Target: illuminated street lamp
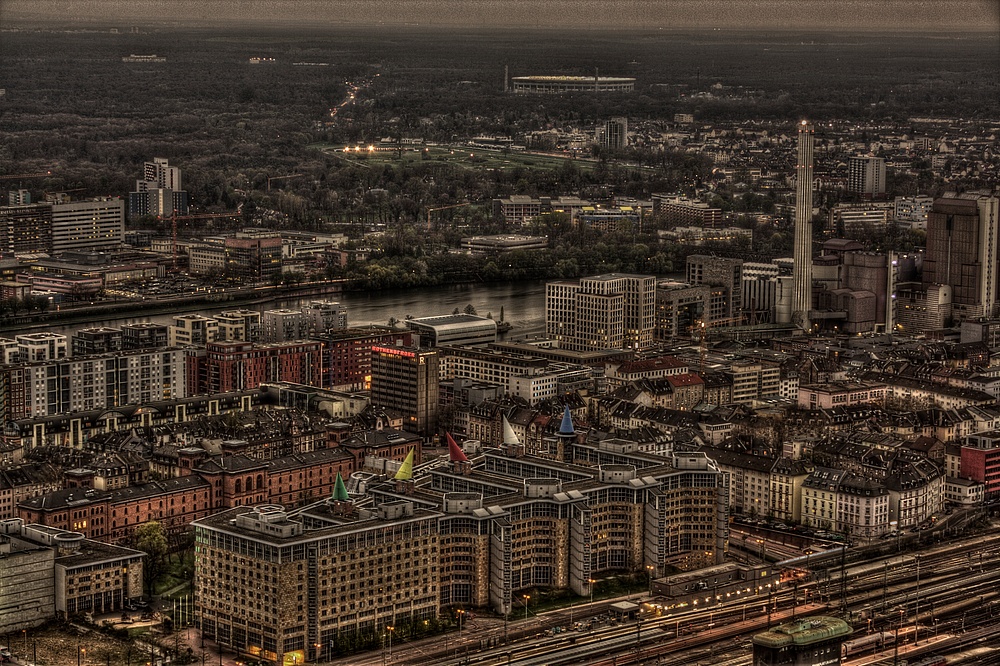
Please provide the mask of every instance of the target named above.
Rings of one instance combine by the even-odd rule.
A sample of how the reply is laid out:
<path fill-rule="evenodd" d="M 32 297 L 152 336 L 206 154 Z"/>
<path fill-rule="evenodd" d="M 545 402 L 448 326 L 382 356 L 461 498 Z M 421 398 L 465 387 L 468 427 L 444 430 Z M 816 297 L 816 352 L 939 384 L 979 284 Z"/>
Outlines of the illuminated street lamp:
<path fill-rule="evenodd" d="M 647 565 L 646 568 L 648 572 L 648 584 L 649 588 L 648 593 L 651 598 L 652 595 L 652 585 L 655 566 L 651 565 Z"/>
<path fill-rule="evenodd" d="M 529 609 L 528 605 L 530 600 L 530 595 L 524 595 L 525 609 L 525 619 L 528 620 Z"/>

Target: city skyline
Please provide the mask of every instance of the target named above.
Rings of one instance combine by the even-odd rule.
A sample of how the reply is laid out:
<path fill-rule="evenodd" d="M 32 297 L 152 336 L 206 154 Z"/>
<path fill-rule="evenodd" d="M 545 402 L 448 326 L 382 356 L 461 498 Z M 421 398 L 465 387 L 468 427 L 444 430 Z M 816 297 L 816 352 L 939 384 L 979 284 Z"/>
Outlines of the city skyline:
<path fill-rule="evenodd" d="M 1000 5 L 984 0 L 946 0 L 931 2 L 848 0 L 822 1 L 758 0 L 739 4 L 720 0 L 673 0 L 665 3 L 652 0 L 560 0 L 544 3 L 539 0 L 377 0 L 373 2 L 342 0 L 336 2 L 273 0 L 224 0 L 208 3 L 180 0 L 168 3 L 155 0 L 128 2 L 117 0 L 7 0 L 0 8 L 0 17 L 6 21 L 35 20 L 66 22 L 88 21 L 145 24 L 153 23 L 262 22 L 285 24 L 308 21 L 314 27 L 350 24 L 418 24 L 445 27 L 548 27 L 563 25 L 592 28 L 701 29 L 755 29 L 813 31 L 934 31 L 993 32 L 1000 28 Z"/>

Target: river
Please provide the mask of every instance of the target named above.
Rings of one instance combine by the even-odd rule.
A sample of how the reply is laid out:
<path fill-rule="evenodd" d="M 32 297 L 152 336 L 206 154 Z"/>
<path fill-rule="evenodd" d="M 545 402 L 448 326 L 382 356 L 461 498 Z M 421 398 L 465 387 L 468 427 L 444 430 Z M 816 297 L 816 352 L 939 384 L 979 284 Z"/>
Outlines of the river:
<path fill-rule="evenodd" d="M 499 321 L 501 307 L 505 318 L 513 327 L 508 336 L 512 338 L 519 338 L 544 332 L 545 304 L 545 281 L 525 281 L 508 283 L 451 285 L 407 290 L 371 292 L 346 292 L 330 300 L 338 300 L 347 307 L 348 322 L 350 326 L 363 326 L 369 324 L 386 325 L 392 316 L 401 321 L 408 315 L 416 317 L 450 314 L 457 308 L 462 311 L 470 303 L 482 317 L 490 313 Z M 151 316 L 140 316 L 94 321 L 86 325 L 52 326 L 45 329 L 51 332 L 69 335 L 81 328 L 98 326 L 117 327 L 127 323 L 147 322 L 172 323 L 173 314 L 158 314 Z M 254 309 L 297 308 L 316 298 L 284 299 L 279 297 L 270 303 L 252 306 Z M 235 307 L 222 304 L 216 307 L 185 311 L 211 316 Z M 12 331 L 5 334 L 11 336 L 16 332 Z"/>

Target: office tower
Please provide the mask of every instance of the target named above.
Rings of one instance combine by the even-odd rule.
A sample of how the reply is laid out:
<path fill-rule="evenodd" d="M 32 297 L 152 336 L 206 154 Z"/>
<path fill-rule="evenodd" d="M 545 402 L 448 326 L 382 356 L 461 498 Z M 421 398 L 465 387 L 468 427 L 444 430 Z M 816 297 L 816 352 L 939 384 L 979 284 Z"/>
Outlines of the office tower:
<path fill-rule="evenodd" d="M 66 203 L 52 203 L 52 221 L 51 228 L 53 252 L 80 250 L 104 251 L 118 248 L 123 244 L 124 238 L 125 203 L 123 199 L 110 198 Z"/>
<path fill-rule="evenodd" d="M 19 253 L 27 253 L 50 252 L 52 248 L 52 205 L 47 203 L 39 204 L 15 204 L 12 197 L 11 206 L 0 207 L 0 251 Z"/>
<path fill-rule="evenodd" d="M 935 199 L 927 220 L 926 254 L 923 263 L 923 284 L 927 286 L 935 284 L 947 285 L 953 288 L 953 316 L 960 321 L 979 317 L 992 316 L 997 302 L 998 248 L 1000 241 L 1000 221 L 998 217 L 998 198 L 971 192 Z"/>
<path fill-rule="evenodd" d="M 136 187 L 129 197 L 129 217 L 148 215 L 170 216 L 175 211 L 180 215 L 188 214 L 188 193 L 181 189 L 181 172 L 179 168 L 170 166 L 166 158 L 154 158 L 153 162 L 145 162 L 143 166 L 143 178 L 136 181 Z"/>
<path fill-rule="evenodd" d="M 847 188 L 849 192 L 859 193 L 865 199 L 884 198 L 886 191 L 885 185 L 886 175 L 885 159 L 869 155 L 850 158 L 848 169 L 848 179 Z"/>
<path fill-rule="evenodd" d="M 810 329 L 809 311 L 812 304 L 812 204 L 814 129 L 813 125 L 804 119 L 798 127 L 798 146 L 796 168 L 796 201 L 794 251 L 792 322 L 806 332 Z"/>
<path fill-rule="evenodd" d="M 627 147 L 628 143 L 627 130 L 627 118 L 623 117 L 617 117 L 606 121 L 600 132 L 600 142 L 603 147 L 610 149 L 621 149 Z"/>
<path fill-rule="evenodd" d="M 400 412 L 403 416 L 403 429 L 426 437 L 437 433 L 439 386 L 439 354 L 438 350 L 420 351 L 412 348 L 372 346 L 371 401 L 375 406 Z"/>
<path fill-rule="evenodd" d="M 687 258 L 686 268 L 687 282 L 693 285 L 704 285 L 722 287 L 727 291 L 726 306 L 724 311 L 712 320 L 739 318 L 742 308 L 742 259 L 726 258 L 704 255 L 692 255 Z M 729 322 L 737 325 L 738 322 Z"/>
<path fill-rule="evenodd" d="M 563 348 L 578 351 L 592 351 L 604 349 L 641 349 L 651 346 L 656 323 L 655 308 L 656 280 L 654 276 L 612 273 L 570 281 L 553 282 L 546 285 L 546 334 L 557 339 Z"/>

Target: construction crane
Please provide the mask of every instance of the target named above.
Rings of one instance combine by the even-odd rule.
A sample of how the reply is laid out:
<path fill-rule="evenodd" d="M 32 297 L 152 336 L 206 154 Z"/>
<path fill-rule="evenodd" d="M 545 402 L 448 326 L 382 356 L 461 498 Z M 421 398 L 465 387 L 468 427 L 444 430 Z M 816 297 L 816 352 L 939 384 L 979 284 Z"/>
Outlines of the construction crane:
<path fill-rule="evenodd" d="M 714 319 L 708 322 L 703 319 L 697 320 L 694 325 L 690 326 L 688 330 L 692 333 L 692 338 L 697 334 L 699 341 L 699 374 L 704 374 L 707 352 L 707 346 L 706 339 L 708 330 L 715 327 L 742 323 L 742 316 Z"/>
<path fill-rule="evenodd" d="M 0 181 L 11 180 L 16 180 L 47 177 L 52 175 L 52 171 L 45 171 L 47 172 L 42 172 L 18 174 L 0 175 Z"/>
<path fill-rule="evenodd" d="M 444 206 L 428 208 L 427 211 L 427 223 L 426 230 L 429 231 L 431 230 L 431 216 L 432 212 L 434 212 L 451 209 L 463 207 L 471 205 L 470 201 L 469 202 L 462 203 Z"/>
<path fill-rule="evenodd" d="M 285 176 L 267 177 L 267 191 L 269 192 L 271 189 L 271 182 L 274 181 L 291 179 L 304 176 L 306 174 L 296 173 L 298 174 L 283 175 Z"/>
<path fill-rule="evenodd" d="M 175 209 L 170 217 L 172 230 L 172 270 L 176 273 L 178 266 L 177 221 L 215 219 L 240 218 L 242 214 L 236 213 L 223 213 L 197 214 L 178 216 Z"/>

